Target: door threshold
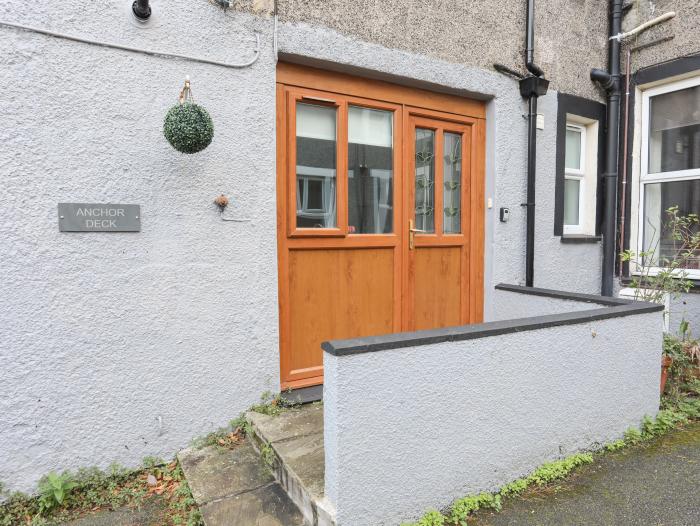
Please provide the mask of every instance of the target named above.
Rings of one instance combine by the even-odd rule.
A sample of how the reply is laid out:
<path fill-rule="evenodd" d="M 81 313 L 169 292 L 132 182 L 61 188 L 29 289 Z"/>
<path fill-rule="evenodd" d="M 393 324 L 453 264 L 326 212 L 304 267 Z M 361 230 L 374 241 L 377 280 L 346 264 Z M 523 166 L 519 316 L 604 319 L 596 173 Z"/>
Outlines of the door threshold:
<path fill-rule="evenodd" d="M 281 392 L 280 395 L 286 401 L 296 404 L 304 404 L 321 401 L 323 397 L 323 385 L 316 385 L 295 389 L 289 389 Z"/>

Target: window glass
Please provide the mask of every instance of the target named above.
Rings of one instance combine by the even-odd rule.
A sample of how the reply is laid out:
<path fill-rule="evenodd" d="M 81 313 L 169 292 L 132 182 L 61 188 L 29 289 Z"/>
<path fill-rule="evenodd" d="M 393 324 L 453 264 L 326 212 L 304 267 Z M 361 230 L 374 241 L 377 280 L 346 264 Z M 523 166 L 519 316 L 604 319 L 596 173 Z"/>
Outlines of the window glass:
<path fill-rule="evenodd" d="M 434 192 L 435 170 L 435 134 L 434 130 L 415 128 L 415 152 L 416 157 L 415 164 L 415 223 L 417 229 L 432 233 L 434 232 Z"/>
<path fill-rule="evenodd" d="M 582 134 L 581 130 L 577 128 L 567 127 L 566 134 L 565 169 L 581 170 L 582 142 Z"/>
<path fill-rule="evenodd" d="M 676 171 L 700 168 L 700 86 L 698 86 L 650 97 L 649 140 L 649 173 L 655 173 Z"/>
<path fill-rule="evenodd" d="M 581 181 L 577 179 L 571 179 L 567 178 L 565 181 L 564 217 L 564 224 L 576 226 L 580 224 L 580 199 Z"/>
<path fill-rule="evenodd" d="M 691 214 L 697 214 L 700 209 L 700 179 L 644 184 L 644 204 L 643 249 L 647 256 L 643 264 L 657 266 L 666 266 L 668 261 L 674 259 L 674 255 L 683 248 L 678 245 L 678 241 L 673 239 L 668 224 L 667 210 L 672 207 L 678 206 L 678 215 L 682 217 Z M 700 269 L 700 253 L 695 258 L 691 258 L 690 264 L 685 268 L 694 269 Z M 695 224 L 692 228 L 697 232 L 699 225 Z"/>
<path fill-rule="evenodd" d="M 393 112 L 350 106 L 348 112 L 348 194 L 349 232 L 374 234 L 391 233 L 393 229 Z"/>
<path fill-rule="evenodd" d="M 296 134 L 297 228 L 332 228 L 336 226 L 336 123 L 337 117 L 335 108 L 298 103 L 296 115 Z"/>
<path fill-rule="evenodd" d="M 460 134 L 446 132 L 444 135 L 444 158 L 443 177 L 444 181 L 443 198 L 444 215 L 443 224 L 443 233 L 461 233 L 461 188 L 462 166 L 462 138 Z"/>

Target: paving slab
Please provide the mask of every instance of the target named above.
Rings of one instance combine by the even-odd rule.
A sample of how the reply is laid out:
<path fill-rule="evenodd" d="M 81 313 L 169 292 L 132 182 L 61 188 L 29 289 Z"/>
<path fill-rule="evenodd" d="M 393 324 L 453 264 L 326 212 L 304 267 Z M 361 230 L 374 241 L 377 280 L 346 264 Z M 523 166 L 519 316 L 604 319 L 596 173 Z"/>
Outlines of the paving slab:
<path fill-rule="evenodd" d="M 509 526 L 513 525 L 552 526 L 633 526 L 700 526 L 700 498 L 698 492 L 700 485 L 700 423 L 695 423 L 643 446 L 632 447 L 597 457 L 594 463 L 580 468 L 564 481 L 544 490 L 527 491 L 521 498 L 506 499 L 501 513 L 479 512 L 469 526 Z"/>
<path fill-rule="evenodd" d="M 253 491 L 208 503 L 200 508 L 204 520 L 207 526 L 231 526 L 235 525 L 248 526 L 302 526 L 304 522 L 302 515 L 286 494 L 279 484 L 275 483 Z"/>
<path fill-rule="evenodd" d="M 255 412 L 250 412 L 246 415 L 250 421 L 264 431 L 265 437 L 268 442 L 273 444 L 282 441 L 313 434 L 323 434 L 323 406 L 320 404 L 311 404 L 295 408 L 289 409 L 277 415 L 271 416 Z"/>
<path fill-rule="evenodd" d="M 248 442 L 232 449 L 227 449 L 210 446 L 200 449 L 187 449 L 182 451 L 177 455 L 196 501 L 200 505 L 214 500 L 259 488 L 274 481 L 274 477 L 260 462 L 259 455 Z"/>
<path fill-rule="evenodd" d="M 296 475 L 312 497 L 322 498 L 324 494 L 325 456 L 323 434 L 312 434 L 273 443 L 273 446 L 279 457 L 283 459 L 288 469 Z"/>
<path fill-rule="evenodd" d="M 329 526 L 335 524 L 335 513 L 331 504 L 325 499 L 324 490 L 325 456 L 323 434 L 323 406 L 319 404 L 311 404 L 288 410 L 273 416 L 250 412 L 246 415 L 252 426 L 256 444 L 267 444 L 274 452 L 274 475 L 283 488 L 300 510 L 309 524 L 313 526 Z"/>
<path fill-rule="evenodd" d="M 230 526 L 234 525 L 257 526 L 300 526 L 304 524 L 302 515 L 284 491 L 261 461 L 259 455 L 248 441 L 232 449 L 226 449 L 213 446 L 200 449 L 189 449 L 181 451 L 178 456 L 194 498 L 200 509 L 204 521 L 207 526 Z"/>

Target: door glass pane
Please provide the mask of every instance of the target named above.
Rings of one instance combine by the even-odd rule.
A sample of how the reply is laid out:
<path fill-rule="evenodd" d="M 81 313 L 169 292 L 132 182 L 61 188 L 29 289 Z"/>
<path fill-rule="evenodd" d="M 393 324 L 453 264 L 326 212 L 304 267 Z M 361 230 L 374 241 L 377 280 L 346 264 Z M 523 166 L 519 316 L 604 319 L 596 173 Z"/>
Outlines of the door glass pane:
<path fill-rule="evenodd" d="M 651 97 L 650 101 L 649 160 L 649 173 L 656 173 L 700 168 L 700 86 L 694 87 Z"/>
<path fill-rule="evenodd" d="M 416 154 L 415 167 L 415 220 L 416 228 L 428 232 L 434 232 L 434 194 L 435 162 L 435 131 L 426 129 L 416 128 L 415 133 L 415 150 Z"/>
<path fill-rule="evenodd" d="M 348 110 L 348 191 L 349 233 L 380 234 L 393 232 L 393 112 L 350 106 Z"/>
<path fill-rule="evenodd" d="M 567 179 L 565 181 L 564 210 L 564 224 L 577 226 L 579 223 L 580 209 L 579 211 L 580 201 L 580 189 L 581 181 L 577 179 Z"/>
<path fill-rule="evenodd" d="M 462 138 L 460 134 L 446 132 L 444 135 L 444 161 L 443 176 L 444 182 L 443 205 L 444 209 L 443 230 L 444 233 L 461 233 L 461 194 L 462 172 Z"/>
<path fill-rule="evenodd" d="M 674 240 L 668 222 L 667 209 L 678 206 L 678 216 L 683 217 L 692 214 L 700 214 L 700 179 L 662 183 L 645 184 L 643 188 L 644 194 L 644 213 L 643 242 L 644 252 L 649 252 L 644 263 L 648 265 L 659 266 L 668 266 L 668 261 L 674 257 L 673 255 L 682 249 L 678 240 Z M 690 269 L 700 269 L 700 254 L 695 254 L 686 267 Z M 692 233 L 698 233 L 698 223 L 691 225 Z"/>
<path fill-rule="evenodd" d="M 566 134 L 565 166 L 568 169 L 581 170 L 581 144 L 582 134 L 579 129 L 567 127 Z"/>
<path fill-rule="evenodd" d="M 324 107 L 298 103 L 296 115 L 296 136 L 297 228 L 332 228 L 336 225 L 336 109 L 332 107 Z"/>

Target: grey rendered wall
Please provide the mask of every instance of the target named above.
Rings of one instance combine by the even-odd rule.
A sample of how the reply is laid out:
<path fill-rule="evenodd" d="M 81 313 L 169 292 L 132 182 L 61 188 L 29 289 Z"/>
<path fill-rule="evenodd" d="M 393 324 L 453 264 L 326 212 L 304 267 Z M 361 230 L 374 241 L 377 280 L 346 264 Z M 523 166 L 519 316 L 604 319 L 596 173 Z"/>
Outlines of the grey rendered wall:
<path fill-rule="evenodd" d="M 485 321 L 493 321 L 508 320 L 538 316 L 543 316 L 568 312 L 575 312 L 599 308 L 601 304 L 589 302 L 519 293 L 506 290 L 498 290 L 493 291 L 493 316 Z"/>
<path fill-rule="evenodd" d="M 126 14 L 130 2 L 25 2 L 0 0 L 0 18 L 87 37 L 229 61 L 248 60 L 254 48 L 253 30 L 261 30 L 261 60 L 250 69 L 236 70 L 99 48 L 0 27 L 4 45 L 0 60 L 0 112 L 4 120 L 0 132 L 0 240 L 0 479 L 12 490 L 31 490 L 40 476 L 50 471 L 116 462 L 133 466 L 148 454 L 169 457 L 191 439 L 224 424 L 256 400 L 264 389 L 278 389 L 274 109 L 274 72 L 271 20 L 238 13 L 226 15 L 207 2 L 153 0 L 156 23 L 150 30 L 135 27 Z M 216 138 L 206 151 L 189 157 L 173 150 L 162 137 L 163 120 L 189 73 L 196 100 L 212 113 Z M 143 220 L 141 233 L 58 233 L 57 202 L 141 203 Z M 231 196 L 230 216 L 251 219 L 248 223 L 221 222 L 212 201 L 220 192 Z"/>
<path fill-rule="evenodd" d="M 447 62 L 490 69 L 497 62 L 523 71 L 526 3 L 521 0 L 482 1 L 474 0 L 451 1 L 395 0 L 279 0 L 279 11 L 282 20 L 328 27 L 343 34 L 387 47 L 425 55 Z M 601 94 L 588 78 L 590 67 L 604 67 L 606 63 L 607 21 L 607 6 L 599 0 L 549 0 L 536 3 L 536 62 L 543 67 L 554 89 L 591 98 L 600 98 Z"/>
<path fill-rule="evenodd" d="M 661 350 L 661 312 L 650 313 L 485 338 L 339 356 L 324 353 L 325 378 L 324 401 L 326 467 L 325 494 L 336 507 L 338 526 L 388 525 L 416 519 L 427 509 L 447 507 L 455 498 L 486 490 L 492 490 L 531 471 L 537 465 L 620 437 L 627 427 L 639 424 L 644 414 L 655 415 L 659 405 L 658 368 Z"/>
<path fill-rule="evenodd" d="M 647 44 L 671 37 L 670 39 L 641 49 L 633 54 L 633 66 L 632 71 L 686 55 L 700 52 L 700 44 L 697 38 L 697 34 L 700 27 L 700 3 L 696 0 L 632 0 L 633 7 L 625 17 L 623 23 L 623 31 L 627 31 L 651 19 L 670 11 L 676 11 L 676 17 L 671 20 L 646 31 L 630 41 L 631 46 L 638 46 Z"/>
<path fill-rule="evenodd" d="M 700 294 L 693 292 L 694 293 L 684 294 L 678 298 L 671 301 L 670 316 L 670 328 L 671 332 L 675 332 L 679 330 L 680 325 L 683 320 L 688 321 L 690 325 L 690 332 L 696 337 L 700 337 Z"/>
<path fill-rule="evenodd" d="M 558 106 L 556 92 L 549 92 L 546 96 L 538 99 L 538 112 L 544 116 L 545 128 L 538 131 L 535 246 L 534 283 L 536 287 L 556 289 L 582 293 L 597 294 L 601 291 L 602 247 L 601 242 L 576 244 L 562 242 L 560 236 L 555 236 L 553 230 L 555 210 L 556 143 L 557 133 L 556 126 Z"/>

